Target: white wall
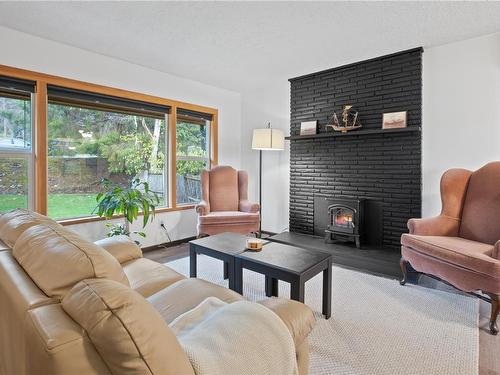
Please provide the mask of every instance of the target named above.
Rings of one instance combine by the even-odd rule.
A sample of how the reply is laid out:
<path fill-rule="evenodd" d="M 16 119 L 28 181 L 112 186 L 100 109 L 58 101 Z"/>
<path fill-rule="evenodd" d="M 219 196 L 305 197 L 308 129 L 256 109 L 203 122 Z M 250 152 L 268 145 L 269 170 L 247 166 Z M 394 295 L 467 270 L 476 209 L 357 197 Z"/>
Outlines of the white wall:
<path fill-rule="evenodd" d="M 440 177 L 445 170 L 455 167 L 477 169 L 489 161 L 500 160 L 500 33 L 435 47 L 425 49 L 423 59 L 423 217 L 439 214 L 441 208 L 439 189 Z"/>
<path fill-rule="evenodd" d="M 219 163 L 232 165 L 238 168 L 241 163 L 240 143 L 241 135 L 241 94 L 161 72 L 37 37 L 15 31 L 11 29 L 0 27 L 0 43 L 3 52 L 0 56 L 0 64 L 56 75 L 79 80 L 182 101 L 219 109 Z M 155 223 L 151 223 L 147 228 L 147 239 L 140 241 L 146 246 L 167 242 L 167 237 L 159 227 L 159 221 L 164 221 L 173 240 L 194 236 L 196 232 L 196 215 L 193 209 L 177 212 L 158 214 Z M 102 238 L 106 232 L 103 222 L 95 222 L 90 224 L 81 224 L 73 228 L 92 239 Z"/>
<path fill-rule="evenodd" d="M 270 121 L 273 128 L 282 129 L 288 136 L 290 125 L 290 96 L 289 83 L 285 81 L 278 84 L 266 87 L 255 91 L 242 93 L 242 135 L 241 154 L 242 168 L 249 172 L 249 195 L 256 203 L 258 199 L 259 151 L 251 150 L 252 130 L 258 128 L 265 128 Z M 262 230 L 274 232 L 280 232 L 288 228 L 289 196 L 289 142 L 285 141 L 285 151 L 263 151 L 262 216 Z"/>

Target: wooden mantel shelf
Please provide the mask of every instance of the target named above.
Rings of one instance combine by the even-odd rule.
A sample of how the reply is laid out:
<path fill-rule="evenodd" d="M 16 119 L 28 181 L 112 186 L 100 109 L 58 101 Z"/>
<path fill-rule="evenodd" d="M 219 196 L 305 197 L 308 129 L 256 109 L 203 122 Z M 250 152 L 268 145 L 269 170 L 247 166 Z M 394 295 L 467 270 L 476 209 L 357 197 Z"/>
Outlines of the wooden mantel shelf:
<path fill-rule="evenodd" d="M 328 138 L 339 137 L 354 136 L 371 135 L 378 134 L 412 132 L 421 132 L 421 126 L 413 126 L 404 128 L 396 129 L 373 129 L 355 130 L 344 133 L 340 132 L 332 132 L 309 135 L 301 135 L 291 136 L 285 137 L 285 139 L 293 141 L 312 139 L 321 138 Z"/>

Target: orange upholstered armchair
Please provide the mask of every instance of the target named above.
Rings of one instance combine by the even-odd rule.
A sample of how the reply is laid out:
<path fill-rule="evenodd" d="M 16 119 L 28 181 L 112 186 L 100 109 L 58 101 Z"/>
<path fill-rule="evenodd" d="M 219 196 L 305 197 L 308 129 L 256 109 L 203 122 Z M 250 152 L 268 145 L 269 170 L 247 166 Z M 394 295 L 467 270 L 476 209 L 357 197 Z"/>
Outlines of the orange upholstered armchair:
<path fill-rule="evenodd" d="M 403 234 L 401 238 L 402 252 L 401 265 L 403 273 L 402 285 L 406 284 L 408 263 L 418 272 L 434 275 L 467 292 L 481 291 L 490 296 L 491 305 L 490 332 L 497 335 L 498 329 L 496 322 L 500 306 L 500 162 L 492 162 L 474 172 L 463 169 L 451 169 L 444 173 L 441 180 L 442 211 L 438 217 L 423 219 L 412 219 L 408 221 L 409 234 Z"/>
<path fill-rule="evenodd" d="M 248 175 L 246 171 L 238 171 L 229 166 L 217 166 L 209 170 L 204 170 L 201 174 L 202 201 L 195 207 L 198 214 L 198 236 L 207 235 L 211 235 L 223 232 L 235 232 L 243 234 L 256 233 L 259 229 L 259 223 L 260 217 L 258 204 L 249 202 L 248 197 Z"/>

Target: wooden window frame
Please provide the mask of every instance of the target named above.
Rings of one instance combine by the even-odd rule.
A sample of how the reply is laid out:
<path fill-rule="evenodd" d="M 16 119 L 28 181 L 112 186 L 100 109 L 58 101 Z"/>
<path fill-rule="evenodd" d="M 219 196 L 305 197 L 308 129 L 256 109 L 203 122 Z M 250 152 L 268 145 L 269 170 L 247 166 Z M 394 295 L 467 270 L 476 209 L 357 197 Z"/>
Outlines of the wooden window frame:
<path fill-rule="evenodd" d="M 182 109 L 205 113 L 213 116 L 210 125 L 210 139 L 211 145 L 210 166 L 212 167 L 218 164 L 218 109 L 150 95 L 71 79 L 8 66 L 0 65 L 0 75 L 32 81 L 36 82 L 34 113 L 35 120 L 34 165 L 34 202 L 35 211 L 47 216 L 48 203 L 48 131 L 47 116 L 48 106 L 47 85 L 54 85 L 99 94 L 169 106 L 171 110 L 168 116 L 169 171 L 168 182 L 168 207 L 158 208 L 157 213 L 187 210 L 194 208 L 194 205 L 177 205 L 176 200 L 176 137 L 177 109 Z M 58 221 L 64 225 L 69 225 L 104 220 L 106 219 L 96 216 L 89 216 L 80 218 L 68 219 Z M 116 219 L 124 216 L 115 215 Z"/>
<path fill-rule="evenodd" d="M 213 117 L 211 120 L 201 120 L 193 117 L 182 115 L 176 114 L 175 126 L 177 130 L 177 122 L 178 120 L 202 126 L 206 126 L 208 121 L 208 125 L 209 145 L 208 156 L 203 158 L 205 162 L 208 161 L 208 167 L 211 168 L 217 164 L 213 162 L 214 155 L 213 152 L 213 143 L 214 139 L 212 136 L 212 131 Z M 175 200 L 176 207 L 191 207 L 194 205 L 189 203 L 178 203 L 177 201 L 176 190 L 175 195 L 171 198 Z M 178 157 L 176 148 L 171 151 L 175 155 L 176 163 Z M 177 177 L 176 169 L 178 164 L 175 164 L 175 171 L 173 171 Z M 176 147 L 176 144 L 172 146 Z M 188 159 L 182 159 L 185 160 L 190 160 Z"/>

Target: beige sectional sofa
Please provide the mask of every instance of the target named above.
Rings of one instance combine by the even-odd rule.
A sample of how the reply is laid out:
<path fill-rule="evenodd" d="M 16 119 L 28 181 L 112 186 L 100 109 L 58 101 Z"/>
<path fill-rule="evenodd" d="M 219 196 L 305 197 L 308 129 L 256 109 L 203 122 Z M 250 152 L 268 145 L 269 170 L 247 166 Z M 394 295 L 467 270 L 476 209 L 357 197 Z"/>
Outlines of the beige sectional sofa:
<path fill-rule="evenodd" d="M 0 374 L 102 374 L 135 373 L 173 374 L 194 373 L 185 354 L 167 325 L 177 317 L 191 309 L 211 295 L 229 303 L 242 300 L 242 296 L 230 290 L 199 279 L 188 279 L 168 267 L 144 258 L 141 249 L 126 236 L 115 237 L 91 243 L 72 231 L 45 217 L 26 210 L 17 210 L 0 216 L 0 361 Z M 300 375 L 308 373 L 309 351 L 307 337 L 315 322 L 312 312 L 305 304 L 284 299 L 274 298 L 259 302 L 278 314 L 289 330 L 295 345 Z M 102 328 L 96 335 L 95 327 Z M 105 329 L 100 326 L 106 322 Z"/>

